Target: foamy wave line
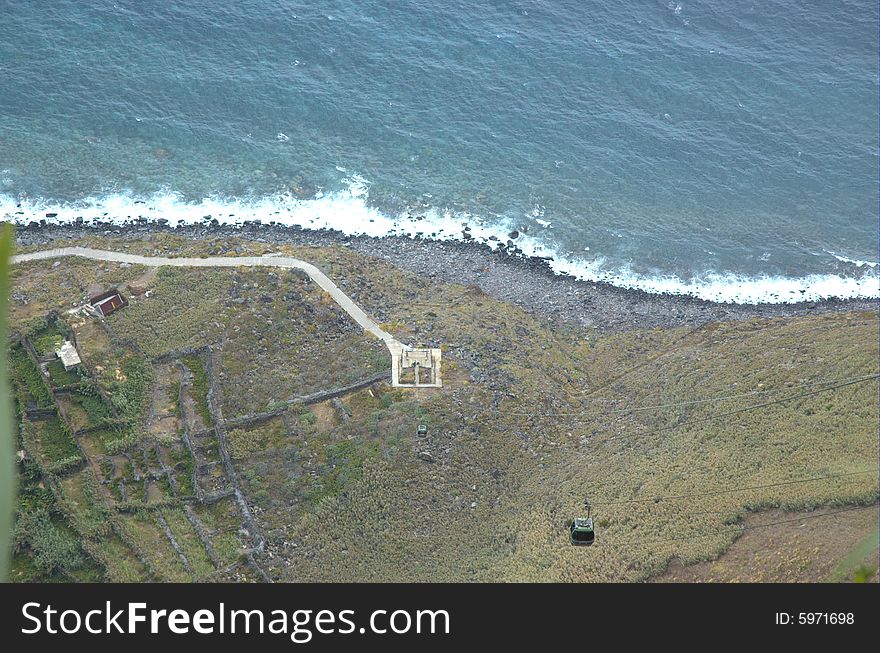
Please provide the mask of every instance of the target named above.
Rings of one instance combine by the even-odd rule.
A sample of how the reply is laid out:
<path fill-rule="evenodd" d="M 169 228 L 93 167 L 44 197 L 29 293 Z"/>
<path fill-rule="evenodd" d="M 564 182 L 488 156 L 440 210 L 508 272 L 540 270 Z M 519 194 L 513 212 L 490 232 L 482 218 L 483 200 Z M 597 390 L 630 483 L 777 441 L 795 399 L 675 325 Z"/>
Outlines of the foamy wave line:
<path fill-rule="evenodd" d="M 356 174 L 348 179 L 348 188 L 309 199 L 278 195 L 246 200 L 231 198 L 206 198 L 196 203 L 183 201 L 176 193 L 162 193 L 144 199 L 121 193 L 87 198 L 76 203 L 52 204 L 37 200 L 21 201 L 7 195 L 0 195 L 0 217 L 22 225 L 43 221 L 58 224 L 71 224 L 79 221 L 85 224 L 112 223 L 123 225 L 139 220 L 166 221 L 169 226 L 202 225 L 212 219 L 223 225 L 239 226 L 247 222 L 301 227 L 307 229 L 332 229 L 347 235 L 382 237 L 391 235 L 428 238 L 436 240 L 471 240 L 485 243 L 493 248 L 504 247 L 515 225 L 512 221 L 496 220 L 492 225 L 471 214 L 429 209 L 416 215 L 388 215 L 367 204 L 369 184 Z M 775 276 L 748 277 L 727 273 L 707 272 L 690 280 L 672 276 L 636 274 L 630 267 L 605 268 L 606 260 L 600 257 L 590 261 L 565 257 L 535 234 L 520 233 L 514 243 L 527 256 L 546 257 L 553 271 L 585 280 L 653 293 L 687 295 L 710 301 L 729 303 L 792 303 L 825 299 L 880 298 L 880 278 L 872 265 L 860 276 L 842 276 L 831 274 L 816 274 L 798 278 Z"/>
<path fill-rule="evenodd" d="M 822 250 L 839 261 L 845 263 L 852 264 L 860 268 L 867 266 L 871 268 L 875 268 L 878 266 L 878 262 L 850 258 L 828 250 Z"/>

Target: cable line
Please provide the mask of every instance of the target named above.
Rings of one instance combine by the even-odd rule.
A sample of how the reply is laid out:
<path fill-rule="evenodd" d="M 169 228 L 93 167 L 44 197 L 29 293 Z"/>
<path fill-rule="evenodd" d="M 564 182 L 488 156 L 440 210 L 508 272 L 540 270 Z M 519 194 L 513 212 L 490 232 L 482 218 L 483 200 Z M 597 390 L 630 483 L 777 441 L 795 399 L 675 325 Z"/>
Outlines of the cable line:
<path fill-rule="evenodd" d="M 672 541 L 679 541 L 709 537 L 724 534 L 736 528 L 739 528 L 739 535 L 747 531 L 760 529 L 784 524 L 801 522 L 806 519 L 815 519 L 860 510 L 873 509 L 877 510 L 877 504 L 863 506 L 853 506 L 834 511 L 818 514 L 810 514 L 794 519 L 781 520 L 767 523 L 748 526 L 733 524 L 708 531 L 704 531 L 691 534 L 665 538 L 659 538 L 645 543 L 658 543 Z M 609 544 L 609 546 L 617 547 L 617 544 Z"/>
<path fill-rule="evenodd" d="M 643 406 L 631 408 L 606 410 L 602 412 L 617 414 L 655 410 L 707 403 L 726 401 L 758 395 L 764 395 L 774 391 L 769 389 L 767 390 L 756 390 L 745 393 L 718 396 L 701 399 L 672 403 Z M 815 381 L 799 384 L 800 389 L 820 385 L 836 384 L 843 382 L 858 382 L 880 377 L 880 373 L 859 377 L 852 377 L 848 379 L 842 379 Z M 584 415 L 585 411 L 545 413 L 540 414 L 546 417 L 564 417 Z M 512 415 L 535 417 L 535 412 L 511 412 Z M 626 399 L 617 399 L 616 402 L 622 402 Z"/>
<path fill-rule="evenodd" d="M 639 503 L 657 503 L 661 501 L 688 498 L 719 495 L 751 490 L 771 488 L 838 478 L 844 478 L 868 473 L 878 474 L 877 468 L 870 470 L 863 470 L 839 474 L 823 476 L 758 485 L 714 490 L 705 492 L 696 492 L 677 495 L 669 495 L 621 500 L 597 501 L 593 500 L 589 501 L 593 506 L 600 505 L 619 505 Z"/>
<path fill-rule="evenodd" d="M 664 427 L 660 427 L 654 430 L 661 431 L 665 431 L 677 429 L 687 424 L 698 424 L 719 419 L 726 417 L 751 411 L 766 407 L 816 395 L 825 392 L 838 389 L 859 383 L 880 378 L 880 375 L 875 374 L 868 376 L 854 379 L 828 387 L 770 401 L 764 402 L 743 408 L 729 411 L 700 419 L 693 420 L 689 419 L 674 425 Z"/>

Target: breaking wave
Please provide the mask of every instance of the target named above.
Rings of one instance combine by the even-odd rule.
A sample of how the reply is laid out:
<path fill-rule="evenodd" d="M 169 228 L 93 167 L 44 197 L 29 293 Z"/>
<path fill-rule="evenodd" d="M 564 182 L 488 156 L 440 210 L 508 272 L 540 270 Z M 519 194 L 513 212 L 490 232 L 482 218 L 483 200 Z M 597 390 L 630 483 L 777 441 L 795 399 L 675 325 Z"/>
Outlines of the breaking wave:
<path fill-rule="evenodd" d="M 505 247 L 510 239 L 524 255 L 545 258 L 553 271 L 585 280 L 653 293 L 685 295 L 716 302 L 752 304 L 761 303 L 792 303 L 827 299 L 880 298 L 880 281 L 876 263 L 851 260 L 829 252 L 837 261 L 852 262 L 857 267 L 856 275 L 816 274 L 801 277 L 767 276 L 744 276 L 730 273 L 707 271 L 688 279 L 673 275 L 647 275 L 633 271 L 629 265 L 612 265 L 601 256 L 589 259 L 567 257 L 538 235 L 512 232 L 516 227 L 514 221 L 494 220 L 490 225 L 476 215 L 429 208 L 417 214 L 389 215 L 368 204 L 369 185 L 362 177 L 354 175 L 347 179 L 347 188 L 305 200 L 284 194 L 251 199 L 209 197 L 197 202 L 187 202 L 173 192 L 158 193 L 146 198 L 118 193 L 62 204 L 33 200 L 20 200 L 8 195 L 0 195 L 0 216 L 19 225 L 34 223 L 69 224 L 80 222 L 87 225 L 110 223 L 122 225 L 142 220 L 161 222 L 170 226 L 201 225 L 214 221 L 222 225 L 241 225 L 249 222 L 334 230 L 347 235 L 420 237 L 436 240 L 467 240 L 486 244 L 493 248 Z"/>

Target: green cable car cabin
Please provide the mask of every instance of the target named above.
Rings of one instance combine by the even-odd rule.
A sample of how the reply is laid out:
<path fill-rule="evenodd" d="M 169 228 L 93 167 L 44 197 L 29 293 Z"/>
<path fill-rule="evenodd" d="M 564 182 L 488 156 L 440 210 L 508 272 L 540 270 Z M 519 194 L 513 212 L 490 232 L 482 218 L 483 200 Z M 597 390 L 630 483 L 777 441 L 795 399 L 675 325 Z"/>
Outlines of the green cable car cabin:
<path fill-rule="evenodd" d="M 585 518 L 576 518 L 572 521 L 570 529 L 570 536 L 571 544 L 577 546 L 589 546 L 593 544 L 595 540 L 595 533 L 593 520 L 590 516 Z"/>

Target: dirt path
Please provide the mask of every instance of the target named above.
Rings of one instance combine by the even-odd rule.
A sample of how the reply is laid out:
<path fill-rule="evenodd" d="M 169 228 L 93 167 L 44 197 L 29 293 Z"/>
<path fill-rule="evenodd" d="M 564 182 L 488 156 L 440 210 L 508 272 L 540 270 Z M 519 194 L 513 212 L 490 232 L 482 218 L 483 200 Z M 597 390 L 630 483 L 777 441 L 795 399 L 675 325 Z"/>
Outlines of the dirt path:
<path fill-rule="evenodd" d="M 314 265 L 296 258 L 286 256 L 232 257 L 179 258 L 161 257 L 149 257 L 119 252 L 78 247 L 65 247 L 12 256 L 12 264 L 74 256 L 94 260 L 127 263 L 149 267 L 276 267 L 302 270 L 366 331 L 371 333 L 384 342 L 394 357 L 408 347 L 386 332 L 325 275 Z"/>

